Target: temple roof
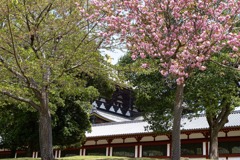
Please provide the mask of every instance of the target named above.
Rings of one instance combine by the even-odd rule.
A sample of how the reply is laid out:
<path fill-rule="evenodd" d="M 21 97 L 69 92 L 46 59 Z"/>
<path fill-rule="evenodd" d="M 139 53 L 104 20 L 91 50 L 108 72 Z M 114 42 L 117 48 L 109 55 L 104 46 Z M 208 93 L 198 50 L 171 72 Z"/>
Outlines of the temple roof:
<path fill-rule="evenodd" d="M 148 124 L 147 122 L 141 121 L 131 121 L 127 122 L 121 122 L 105 123 L 94 125 L 92 127 L 92 132 L 90 133 L 86 133 L 86 137 L 98 137 L 102 136 L 119 135 L 135 134 L 138 133 L 144 133 L 148 132 L 144 128 L 144 126 L 147 126 Z"/>
<path fill-rule="evenodd" d="M 153 131 L 144 129 L 149 125 L 146 121 L 138 120 L 132 120 L 134 121 L 116 122 L 109 123 L 97 124 L 92 126 L 92 132 L 90 133 L 86 133 L 87 138 L 92 137 L 113 136 L 122 135 L 141 134 L 146 133 L 150 133 Z M 205 116 L 201 116 L 195 117 L 191 119 L 184 117 L 182 118 L 181 123 L 182 127 L 181 128 L 182 131 L 187 130 L 195 130 L 208 129 L 209 127 Z M 240 111 L 234 111 L 229 115 L 228 119 L 228 123 L 225 124 L 224 128 L 232 127 L 236 127 L 240 126 Z"/>
<path fill-rule="evenodd" d="M 97 110 L 93 113 L 91 113 L 101 118 L 101 117 L 110 121 L 115 122 L 120 122 L 131 121 L 131 119 L 129 119 L 129 118 L 114 114 L 110 112 L 99 110 Z"/>
<path fill-rule="evenodd" d="M 203 115 L 201 116 L 195 117 L 191 119 L 186 118 L 182 118 L 181 125 L 182 125 L 181 130 L 193 130 L 204 129 L 208 129 L 209 127 L 208 123 L 205 116 Z M 240 126 L 240 111 L 235 111 L 231 113 L 228 118 L 228 122 L 224 125 L 224 128 L 231 127 L 235 127 Z"/>

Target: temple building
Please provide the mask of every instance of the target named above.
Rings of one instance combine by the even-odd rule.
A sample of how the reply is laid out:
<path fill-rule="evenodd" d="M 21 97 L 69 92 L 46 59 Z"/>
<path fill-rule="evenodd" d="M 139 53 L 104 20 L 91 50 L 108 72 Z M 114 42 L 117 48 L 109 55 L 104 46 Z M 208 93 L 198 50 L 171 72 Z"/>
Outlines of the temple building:
<path fill-rule="evenodd" d="M 93 112 L 96 122 L 92 127 L 92 132 L 86 134 L 87 139 L 80 149 L 80 155 L 97 155 L 116 156 L 139 157 L 149 157 L 170 158 L 171 150 L 171 133 L 155 133 L 151 130 L 147 130 L 146 128 L 149 124 L 140 116 L 128 116 L 131 115 L 138 115 L 131 109 L 123 113 L 119 111 L 122 109 L 112 106 L 108 109 L 105 105 L 105 103 L 102 99 L 101 103 L 94 102 L 92 106 L 96 105 Z M 185 157 L 200 159 L 201 158 L 208 158 L 210 141 L 209 136 L 208 124 L 205 116 L 203 115 L 190 119 L 187 117 L 182 117 L 181 124 L 182 124 L 181 131 L 181 148 L 182 156 Z M 218 134 L 220 160 L 240 160 L 240 110 L 237 110 L 232 112 L 228 118 L 228 122 Z"/>
<path fill-rule="evenodd" d="M 111 99 L 100 98 L 92 103 L 93 108 L 91 112 L 92 131 L 86 134 L 86 140 L 80 148 L 74 148 L 63 150 L 55 150 L 55 158 L 74 155 L 79 155 L 83 156 L 88 155 L 115 156 L 136 157 L 146 157 L 171 158 L 171 132 L 161 133 L 157 133 L 147 129 L 148 123 L 142 118 L 141 114 L 134 105 L 134 99 L 131 92 L 126 89 L 121 89 L 117 88 L 117 90 L 113 95 Z M 188 157 L 192 159 L 200 159 L 209 157 L 209 148 L 210 144 L 209 133 L 209 127 L 205 115 L 203 114 L 190 119 L 183 116 L 181 122 L 182 125 L 181 130 L 181 147 L 182 157 Z M 240 108 L 237 110 L 232 112 L 228 118 L 228 122 L 218 134 L 220 160 L 240 160 Z"/>
<path fill-rule="evenodd" d="M 149 157 L 170 158 L 171 154 L 171 132 L 161 133 L 156 133 L 151 130 L 146 129 L 149 124 L 143 118 L 134 105 L 133 100 L 131 97 L 131 93 L 126 90 L 126 91 L 114 95 L 112 100 L 109 101 L 101 98 L 93 103 L 92 118 L 93 125 L 91 133 L 86 133 L 86 140 L 79 151 L 79 155 L 92 155 L 115 156 L 140 157 Z M 197 117 L 189 118 L 183 116 L 181 122 L 182 125 L 181 130 L 181 148 L 182 156 L 196 159 L 207 158 L 209 157 L 209 148 L 210 144 L 209 133 L 209 127 L 205 115 L 203 114 Z M 219 145 L 219 153 L 220 157 L 219 160 L 240 160 L 240 109 L 238 106 L 238 110 L 233 111 L 228 118 L 228 121 L 218 135 Z"/>
<path fill-rule="evenodd" d="M 92 103 L 93 107 L 91 113 L 92 131 L 86 134 L 86 139 L 80 148 L 70 148 L 62 150 L 55 149 L 54 152 L 55 158 L 77 155 L 83 156 L 88 155 L 117 156 L 136 157 L 146 157 L 171 158 L 171 132 L 160 133 L 156 133 L 151 130 L 147 129 L 149 125 L 143 118 L 141 114 L 134 105 L 134 99 L 131 92 L 126 89 L 118 89 L 113 95 L 111 99 L 100 98 Z M 209 133 L 209 127 L 205 115 L 203 114 L 196 117 L 191 118 L 183 116 L 181 122 L 181 152 L 182 157 L 188 157 L 192 159 L 200 159 L 209 157 L 209 148 L 210 144 Z M 218 133 L 219 149 L 219 160 L 240 160 L 240 106 L 238 109 L 234 111 L 229 115 L 228 120 L 223 129 Z M 37 158 L 39 155 L 38 151 L 33 153 L 33 158 Z M 17 157 L 21 156 L 21 152 L 18 152 L 16 156 Z"/>

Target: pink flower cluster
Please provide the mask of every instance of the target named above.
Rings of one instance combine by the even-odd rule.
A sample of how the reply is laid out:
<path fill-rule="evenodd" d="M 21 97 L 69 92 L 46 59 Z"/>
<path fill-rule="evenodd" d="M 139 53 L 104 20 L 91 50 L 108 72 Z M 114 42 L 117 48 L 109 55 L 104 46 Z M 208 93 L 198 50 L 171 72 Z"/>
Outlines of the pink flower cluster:
<path fill-rule="evenodd" d="M 157 59 L 161 68 L 159 72 L 165 76 L 169 74 L 177 77 L 177 83 L 179 84 L 184 83 L 185 78 L 189 77 L 189 71 L 195 68 L 202 70 L 205 70 L 204 62 L 209 59 L 210 59 L 213 54 L 220 52 L 223 47 L 232 47 L 232 53 L 235 57 L 239 57 L 240 37 L 240 33 L 234 29 L 234 25 L 240 18 L 240 1 L 234 0 L 162 0 L 92 0 L 91 3 L 96 11 L 87 18 L 91 20 L 97 20 L 100 25 L 109 28 L 100 35 L 106 37 L 110 37 L 115 34 L 119 34 L 121 39 L 125 39 L 128 48 L 132 53 L 132 59 L 134 60 L 138 58 L 150 58 Z M 142 67 L 146 68 L 151 65 L 143 64 Z M 81 12 L 85 11 L 81 8 L 79 8 Z"/>

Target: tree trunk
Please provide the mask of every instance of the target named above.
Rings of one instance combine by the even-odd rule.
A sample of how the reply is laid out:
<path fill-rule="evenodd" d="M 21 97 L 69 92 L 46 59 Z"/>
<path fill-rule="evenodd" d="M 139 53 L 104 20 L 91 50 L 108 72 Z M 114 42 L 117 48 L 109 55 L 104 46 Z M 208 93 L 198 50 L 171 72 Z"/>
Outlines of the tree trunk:
<path fill-rule="evenodd" d="M 177 86 L 177 88 L 175 100 L 173 115 L 174 115 L 173 123 L 172 136 L 172 160 L 180 160 L 181 154 L 181 147 L 180 136 L 181 130 L 180 132 L 181 119 L 183 107 L 182 105 L 183 101 L 183 94 L 184 86 L 185 85 L 181 84 Z"/>
<path fill-rule="evenodd" d="M 218 160 L 219 155 L 218 150 L 218 133 L 228 121 L 228 117 L 232 110 L 230 106 L 231 106 L 231 102 L 227 101 L 226 98 L 223 98 L 219 107 L 220 109 L 221 107 L 221 112 L 218 113 L 214 115 L 214 114 L 210 112 L 209 114 L 207 111 L 206 115 L 209 126 L 210 138 L 210 147 L 209 158 L 214 160 Z"/>
<path fill-rule="evenodd" d="M 219 155 L 218 150 L 218 132 L 219 130 L 214 127 L 210 127 L 210 153 L 209 157 L 210 156 L 209 158 L 214 160 L 218 160 Z"/>
<path fill-rule="evenodd" d="M 46 93 L 42 95 L 43 99 L 41 103 L 41 108 L 39 112 L 39 137 L 40 149 L 41 159 L 44 160 L 53 160 L 54 158 L 53 154 L 52 141 L 52 130 L 51 117 L 50 110 L 48 106 L 48 98 L 47 93 Z"/>
<path fill-rule="evenodd" d="M 47 110 L 47 111 L 40 112 L 39 123 L 39 137 L 40 147 L 41 159 L 44 160 L 50 160 L 54 159 L 53 155 L 52 144 L 52 133 L 51 118 L 50 111 Z"/>

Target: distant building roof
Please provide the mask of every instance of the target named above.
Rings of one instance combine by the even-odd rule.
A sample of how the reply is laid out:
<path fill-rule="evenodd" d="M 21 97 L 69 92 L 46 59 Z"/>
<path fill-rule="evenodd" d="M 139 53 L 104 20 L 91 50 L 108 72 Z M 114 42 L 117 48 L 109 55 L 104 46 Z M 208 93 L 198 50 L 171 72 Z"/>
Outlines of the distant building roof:
<path fill-rule="evenodd" d="M 148 125 L 148 123 L 144 121 L 130 121 L 128 122 L 120 122 L 106 123 L 94 125 L 92 127 L 92 132 L 86 134 L 86 137 L 98 137 L 102 136 L 119 135 L 123 135 L 132 134 L 141 133 L 152 132 L 150 131 L 146 131 L 143 127 Z"/>
<path fill-rule="evenodd" d="M 181 130 L 193 130 L 204 129 L 208 129 L 209 127 L 208 123 L 205 116 L 203 114 L 202 116 L 191 118 L 193 119 L 183 118 L 182 119 L 181 123 L 182 125 Z M 235 111 L 231 113 L 228 118 L 228 122 L 224 125 L 224 128 L 229 127 L 235 127 L 240 126 L 240 111 Z"/>
<path fill-rule="evenodd" d="M 93 125 L 92 128 L 92 132 L 90 133 L 86 133 L 86 138 L 93 137 L 111 136 L 122 135 L 140 134 L 145 133 L 150 133 L 153 131 L 144 129 L 149 125 L 146 121 L 138 120 L 132 120 L 134 121 L 116 122 L 108 123 Z M 181 122 L 181 126 L 182 124 L 181 130 L 193 130 L 204 129 L 208 129 L 209 127 L 205 116 L 199 116 L 191 119 L 185 118 L 187 117 L 182 118 Z M 229 115 L 228 119 L 228 123 L 226 123 L 224 127 L 236 127 L 240 126 L 240 111 L 236 111 Z"/>
<path fill-rule="evenodd" d="M 100 110 L 97 110 L 93 113 L 96 115 L 100 115 L 98 116 L 105 118 L 103 119 L 107 119 L 114 122 L 121 122 L 130 121 L 130 120 L 129 118 L 114 114 L 114 113 L 109 112 Z"/>

